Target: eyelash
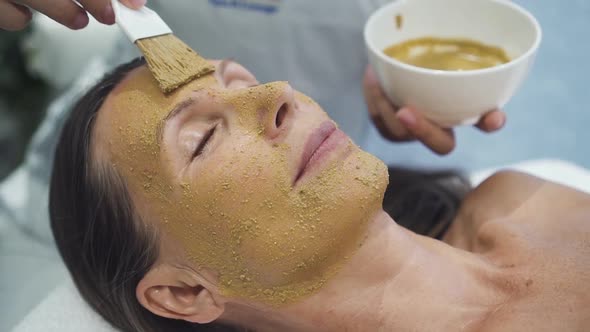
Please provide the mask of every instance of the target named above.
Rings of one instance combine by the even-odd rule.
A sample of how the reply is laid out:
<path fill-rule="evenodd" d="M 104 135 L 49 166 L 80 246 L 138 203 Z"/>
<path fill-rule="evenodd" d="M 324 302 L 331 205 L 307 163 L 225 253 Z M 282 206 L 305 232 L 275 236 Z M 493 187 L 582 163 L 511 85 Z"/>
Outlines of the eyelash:
<path fill-rule="evenodd" d="M 207 132 L 203 138 L 199 143 L 197 147 L 193 153 L 191 157 L 191 161 L 195 159 L 197 157 L 201 155 L 208 143 L 215 133 L 217 126 L 217 124 L 207 131 Z"/>

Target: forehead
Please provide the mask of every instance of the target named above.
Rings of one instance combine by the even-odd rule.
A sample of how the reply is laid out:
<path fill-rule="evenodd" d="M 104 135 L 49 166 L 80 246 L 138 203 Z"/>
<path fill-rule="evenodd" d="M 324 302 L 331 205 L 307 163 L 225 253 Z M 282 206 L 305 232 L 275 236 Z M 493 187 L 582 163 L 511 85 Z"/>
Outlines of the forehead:
<path fill-rule="evenodd" d="M 141 163 L 146 164 L 147 158 L 156 158 L 160 149 L 157 137 L 157 130 L 164 119 L 176 104 L 187 98 L 193 91 L 221 86 L 215 75 L 209 75 L 191 82 L 171 93 L 166 95 L 161 92 L 155 80 L 146 65 L 132 70 L 111 92 L 98 112 L 92 135 L 92 148 L 96 161 L 111 162 L 115 165 L 129 169 L 136 169 Z"/>
<path fill-rule="evenodd" d="M 210 75 L 193 81 L 181 87 L 169 94 L 162 93 L 155 80 L 146 66 L 142 66 L 130 72 L 127 76 L 109 95 L 105 104 L 106 113 L 112 113 L 113 117 L 132 114 L 138 117 L 146 117 L 139 114 L 150 113 L 154 115 L 166 116 L 171 109 L 179 102 L 185 99 L 191 93 L 205 88 L 219 86 L 216 75 Z"/>
<path fill-rule="evenodd" d="M 215 74 L 209 75 L 191 82 L 169 94 L 163 94 L 159 88 L 155 80 L 146 66 L 142 66 L 131 71 L 110 93 L 98 113 L 94 129 L 93 139 L 97 145 L 103 145 L 105 138 L 109 138 L 109 145 L 114 145 L 116 140 L 118 144 L 123 144 L 140 139 L 146 144 L 155 133 L 156 128 L 174 107 L 178 103 L 185 99 L 195 91 L 220 86 Z"/>

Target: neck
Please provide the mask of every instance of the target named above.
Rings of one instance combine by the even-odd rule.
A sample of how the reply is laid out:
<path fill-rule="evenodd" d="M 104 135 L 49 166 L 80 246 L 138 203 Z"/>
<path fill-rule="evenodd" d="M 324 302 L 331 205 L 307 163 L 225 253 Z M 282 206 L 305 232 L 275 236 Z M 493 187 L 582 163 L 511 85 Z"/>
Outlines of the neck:
<path fill-rule="evenodd" d="M 463 331 L 478 330 L 488 316 L 506 300 L 501 273 L 494 267 L 475 255 L 449 246 L 439 241 L 417 235 L 399 226 L 384 212 L 379 212 L 371 226 L 366 242 L 339 273 L 317 293 L 304 301 L 278 311 L 276 318 L 266 326 L 254 325 L 257 331 L 273 330 L 290 331 L 354 331 L 459 330 Z M 268 319 L 268 312 L 264 320 Z"/>

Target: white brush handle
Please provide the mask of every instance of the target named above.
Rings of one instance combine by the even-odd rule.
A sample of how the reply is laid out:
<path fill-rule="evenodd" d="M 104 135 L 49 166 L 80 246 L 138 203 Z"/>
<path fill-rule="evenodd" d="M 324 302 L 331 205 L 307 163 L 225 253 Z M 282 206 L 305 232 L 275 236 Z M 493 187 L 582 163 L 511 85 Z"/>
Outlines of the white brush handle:
<path fill-rule="evenodd" d="M 172 31 L 169 27 L 160 17 L 156 12 L 150 9 L 145 6 L 138 10 L 134 10 L 120 4 L 118 0 L 111 0 L 117 23 L 128 37 L 133 43 L 138 40 L 172 33 Z"/>

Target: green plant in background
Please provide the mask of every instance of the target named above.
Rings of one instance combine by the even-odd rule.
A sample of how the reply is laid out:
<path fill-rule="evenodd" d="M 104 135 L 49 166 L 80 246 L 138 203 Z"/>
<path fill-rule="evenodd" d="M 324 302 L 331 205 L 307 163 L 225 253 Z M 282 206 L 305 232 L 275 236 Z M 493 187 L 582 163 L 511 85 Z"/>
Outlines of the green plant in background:
<path fill-rule="evenodd" d="M 31 32 L 30 28 L 17 32 L 9 32 L 0 30 L 0 180 L 22 161 L 26 146 L 32 134 L 39 123 L 43 115 L 51 94 L 51 88 L 43 81 L 30 75 L 26 68 L 24 51 L 21 45 L 23 41 Z"/>

